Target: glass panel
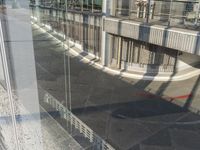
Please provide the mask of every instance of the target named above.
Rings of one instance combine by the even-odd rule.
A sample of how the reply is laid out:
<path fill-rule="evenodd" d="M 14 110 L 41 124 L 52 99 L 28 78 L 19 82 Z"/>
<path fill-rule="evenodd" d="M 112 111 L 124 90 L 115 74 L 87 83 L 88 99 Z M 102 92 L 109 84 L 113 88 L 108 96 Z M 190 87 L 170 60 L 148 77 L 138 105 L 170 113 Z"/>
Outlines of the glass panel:
<path fill-rule="evenodd" d="M 200 79 L 200 46 L 199 23 L 199 1 L 177 0 L 74 0 L 8 0 L 0 2 L 0 115 L 1 119 L 0 126 L 0 149 L 51 150 L 79 150 L 83 149 L 92 150 L 183 150 L 200 150 L 199 120 Z"/>
<path fill-rule="evenodd" d="M 199 21 L 200 7 L 199 1 L 196 0 L 192 1 L 166 0 L 117 0 L 113 0 L 113 3 L 115 7 L 113 7 L 114 11 L 114 16 L 125 19 L 137 21 L 144 23 L 150 23 L 150 25 L 162 25 L 170 27 L 187 28 L 187 29 L 198 30 L 200 25 Z"/>

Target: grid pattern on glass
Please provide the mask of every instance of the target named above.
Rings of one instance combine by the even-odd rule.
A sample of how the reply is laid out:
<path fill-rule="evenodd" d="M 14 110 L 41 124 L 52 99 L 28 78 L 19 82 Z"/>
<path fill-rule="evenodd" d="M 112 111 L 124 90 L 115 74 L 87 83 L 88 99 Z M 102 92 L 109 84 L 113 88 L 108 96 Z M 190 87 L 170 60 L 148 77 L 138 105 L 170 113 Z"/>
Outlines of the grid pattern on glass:
<path fill-rule="evenodd" d="M 173 26 L 183 28 L 187 28 L 198 29 L 200 24 L 200 5 L 199 1 L 195 0 L 196 1 L 188 1 L 164 0 L 166 1 L 158 0 L 114 0 L 114 3 L 115 7 L 112 15 L 122 18 L 127 19 L 138 21 L 146 23 L 164 25 Z"/>

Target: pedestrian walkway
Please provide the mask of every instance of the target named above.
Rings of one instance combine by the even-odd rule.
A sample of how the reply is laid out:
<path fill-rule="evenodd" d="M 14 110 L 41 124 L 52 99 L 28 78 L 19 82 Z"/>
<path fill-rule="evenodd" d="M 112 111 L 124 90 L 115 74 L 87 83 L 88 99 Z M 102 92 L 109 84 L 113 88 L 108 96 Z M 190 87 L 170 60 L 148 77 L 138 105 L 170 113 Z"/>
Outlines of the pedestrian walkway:
<path fill-rule="evenodd" d="M 49 34 L 33 27 L 34 50 L 36 59 L 36 65 L 38 84 L 41 87 L 58 100 L 61 104 L 65 104 L 65 77 L 70 77 L 71 93 L 71 106 L 73 114 L 86 124 L 103 139 L 117 149 L 134 150 L 156 149 L 183 150 L 181 140 L 181 138 L 187 139 L 189 135 L 190 139 L 184 142 L 184 146 L 187 149 L 198 150 L 199 146 L 198 138 L 200 137 L 195 134 L 200 131 L 195 126 L 199 127 L 199 115 L 194 114 L 180 106 L 177 106 L 167 99 L 168 98 L 180 98 L 180 101 L 184 104 L 190 101 L 190 95 L 193 95 L 193 102 L 199 101 L 198 82 L 197 76 L 187 80 L 175 82 L 156 82 L 148 80 L 139 80 L 124 78 L 120 76 L 112 75 L 95 68 L 89 63 L 83 63 L 83 60 L 78 56 L 67 53 L 66 62 L 70 61 L 70 74 L 63 72 L 64 64 L 63 57 L 64 48 L 61 42 L 55 40 L 53 36 L 47 35 Z"/>
<path fill-rule="evenodd" d="M 109 67 L 101 65 L 100 59 L 96 57 L 91 54 L 85 52 L 78 48 L 75 43 L 71 42 L 73 41 L 67 42 L 63 42 L 64 40 L 64 35 L 59 34 L 54 31 L 50 30 L 49 28 L 44 25 L 42 27 L 38 25 L 33 23 L 34 25 L 34 27 L 38 28 L 42 31 L 49 34 L 52 37 L 59 42 L 61 42 L 66 49 L 67 50 L 74 56 L 80 58 L 83 63 L 87 63 L 94 67 L 103 71 L 109 74 L 110 74 L 123 77 L 135 79 L 149 80 L 152 81 L 181 81 L 189 79 L 196 76 L 200 75 L 200 69 L 192 67 L 178 72 L 176 73 L 159 73 L 155 74 L 143 72 L 131 71 L 127 71 L 116 69 Z"/>

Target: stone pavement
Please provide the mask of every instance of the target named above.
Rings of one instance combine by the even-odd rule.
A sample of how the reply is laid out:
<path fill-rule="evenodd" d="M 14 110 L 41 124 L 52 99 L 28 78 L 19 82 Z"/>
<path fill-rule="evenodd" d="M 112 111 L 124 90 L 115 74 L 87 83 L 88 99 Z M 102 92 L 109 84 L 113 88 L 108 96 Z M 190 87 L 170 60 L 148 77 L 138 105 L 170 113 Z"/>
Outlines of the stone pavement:
<path fill-rule="evenodd" d="M 176 150 L 200 150 L 199 136 L 200 130 L 200 116 L 189 111 L 188 109 L 196 103 L 195 107 L 199 109 L 200 105 L 198 105 L 200 96 L 199 93 L 199 76 L 194 77 L 183 81 L 164 81 L 138 80 L 130 78 L 124 78 L 118 75 L 108 74 L 101 70 L 96 68 L 90 63 L 83 63 L 83 60 L 78 56 L 67 53 L 66 62 L 70 61 L 70 72 L 68 72 L 67 62 L 65 65 L 63 60 L 64 56 L 63 52 L 65 49 L 61 42 L 57 41 L 53 37 L 33 26 L 34 45 L 38 84 L 56 98 L 63 104 L 65 104 L 65 78 L 70 77 L 70 92 L 72 100 L 72 112 L 85 123 L 115 148 L 125 150 Z M 175 100 L 181 103 L 180 105 L 174 104 Z M 66 66 L 67 74 L 63 71 Z"/>
<path fill-rule="evenodd" d="M 100 60 L 100 59 L 95 57 L 88 53 L 86 53 L 81 50 L 72 42 L 64 42 L 63 46 L 67 49 L 68 49 L 68 44 L 70 43 L 69 47 L 69 51 L 72 55 L 80 58 L 82 62 L 87 63 L 98 69 L 99 69 L 109 74 L 113 75 L 117 75 L 122 77 L 129 78 L 137 80 L 143 79 L 141 80 L 160 81 L 168 81 L 166 82 L 175 81 L 181 81 L 189 79 L 196 76 L 200 75 L 200 70 L 198 65 L 198 67 L 194 67 L 188 68 L 184 70 L 180 71 L 176 73 L 157 73 L 156 75 L 151 73 L 146 73 L 135 71 L 125 71 L 125 72 L 122 70 L 111 68 L 104 66 L 101 65 Z M 59 34 L 54 31 L 49 30 L 49 29 L 44 26 L 42 26 L 42 28 L 38 25 L 34 23 L 33 23 L 35 27 L 40 28 L 42 32 L 48 33 L 52 38 L 58 42 L 62 42 L 63 44 L 64 39 L 62 38 L 64 35 Z"/>

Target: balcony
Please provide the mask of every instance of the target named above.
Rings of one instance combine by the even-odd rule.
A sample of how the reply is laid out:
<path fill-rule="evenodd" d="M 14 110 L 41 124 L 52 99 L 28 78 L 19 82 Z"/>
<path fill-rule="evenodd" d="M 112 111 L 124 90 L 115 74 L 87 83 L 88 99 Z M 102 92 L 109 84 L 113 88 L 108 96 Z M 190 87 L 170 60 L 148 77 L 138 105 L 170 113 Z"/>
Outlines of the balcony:
<path fill-rule="evenodd" d="M 200 55 L 200 47 L 199 49 L 200 41 L 200 36 L 199 32 L 200 26 L 200 22 L 199 3 L 195 2 L 179 1 L 150 1 L 150 6 L 147 1 L 121 0 L 118 1 L 114 0 L 115 4 L 109 17 L 104 19 L 104 29 L 106 32 L 143 41 L 153 44 L 170 48 L 194 54 Z"/>
<path fill-rule="evenodd" d="M 85 1 L 79 0 L 68 0 L 67 3 L 63 0 L 60 1 L 58 0 L 53 1 L 49 0 L 43 0 L 42 2 L 41 0 L 39 6 L 43 8 L 46 8 L 60 10 L 64 11 L 66 10 L 66 6 L 69 11 L 86 12 L 97 13 L 101 13 L 102 11 L 102 0 L 83 0 Z M 31 0 L 30 2 L 30 6 L 32 6 L 36 5 L 36 4 L 35 0 Z"/>
<path fill-rule="evenodd" d="M 181 0 L 183 1 L 177 0 L 167 0 L 163 1 L 159 0 L 113 0 L 114 6 L 113 10 L 111 15 L 117 17 L 125 19 L 137 21 L 150 24 L 151 25 L 163 25 L 172 27 L 185 28 L 194 30 L 198 30 L 200 29 L 199 24 L 200 26 L 200 5 L 198 1 L 194 0 Z"/>

